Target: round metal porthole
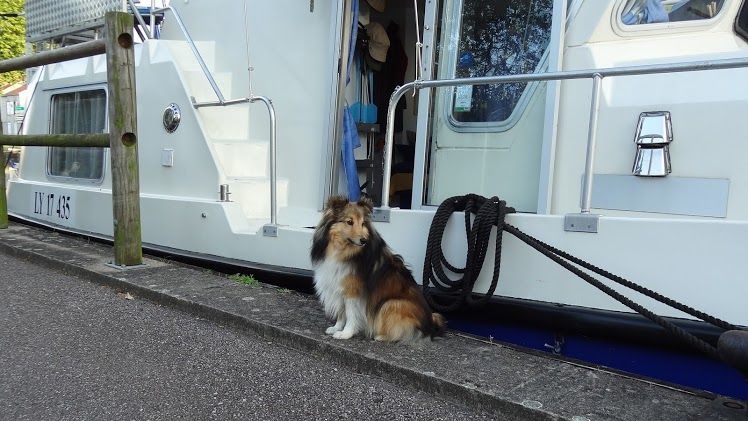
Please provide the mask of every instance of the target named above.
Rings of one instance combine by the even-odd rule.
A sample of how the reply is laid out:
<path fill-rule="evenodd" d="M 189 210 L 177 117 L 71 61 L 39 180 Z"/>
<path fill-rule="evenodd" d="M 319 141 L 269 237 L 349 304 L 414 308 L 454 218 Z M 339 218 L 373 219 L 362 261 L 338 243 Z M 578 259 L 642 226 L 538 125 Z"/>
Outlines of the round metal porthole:
<path fill-rule="evenodd" d="M 177 130 L 181 120 L 181 112 L 179 107 L 176 103 L 172 103 L 164 110 L 163 117 L 163 124 L 165 129 L 168 133 L 172 133 Z"/>

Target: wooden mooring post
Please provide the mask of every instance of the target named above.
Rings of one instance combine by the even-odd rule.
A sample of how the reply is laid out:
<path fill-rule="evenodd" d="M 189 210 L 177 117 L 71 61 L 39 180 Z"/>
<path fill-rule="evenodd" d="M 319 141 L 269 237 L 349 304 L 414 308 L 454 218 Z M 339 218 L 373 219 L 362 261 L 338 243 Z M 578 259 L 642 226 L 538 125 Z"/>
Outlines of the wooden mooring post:
<path fill-rule="evenodd" d="M 0 229 L 8 227 L 7 202 L 4 171 L 6 160 L 1 145 L 79 147 L 109 147 L 111 159 L 114 242 L 114 265 L 121 267 L 142 265 L 142 251 L 137 140 L 136 91 L 134 62 L 133 16 L 123 12 L 107 12 L 105 16 L 105 39 L 92 41 L 73 46 L 8 60 L 0 62 L 0 72 L 25 69 L 30 67 L 86 57 L 106 52 L 107 62 L 109 134 L 79 134 L 25 135 L 13 136 L 3 135 L 0 127 L 0 157 L 3 163 L 3 170 L 0 176 Z"/>
<path fill-rule="evenodd" d="M 8 228 L 7 198 L 5 170 L 7 165 L 7 162 L 5 154 L 3 150 L 5 146 L 0 142 L 0 162 L 2 162 L 2 170 L 0 176 L 0 229 L 4 229 Z M 0 126 L 0 135 L 2 135 L 3 131 L 2 123 Z"/>
<path fill-rule="evenodd" d="M 134 17 L 127 13 L 118 13 L 108 12 L 105 19 L 105 35 L 107 59 L 109 135 L 111 158 L 113 213 L 115 256 L 115 264 L 128 266 L 142 264 L 141 227 L 139 193 L 139 179 L 137 145 L 137 119 L 133 27 Z"/>

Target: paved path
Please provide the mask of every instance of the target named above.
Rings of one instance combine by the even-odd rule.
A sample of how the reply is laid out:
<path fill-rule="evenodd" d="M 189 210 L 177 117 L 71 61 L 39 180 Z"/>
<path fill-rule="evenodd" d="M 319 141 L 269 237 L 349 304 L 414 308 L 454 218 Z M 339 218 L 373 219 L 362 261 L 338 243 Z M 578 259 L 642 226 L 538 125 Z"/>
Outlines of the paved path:
<path fill-rule="evenodd" d="M 495 419 L 492 415 L 445 401 L 417 390 L 394 385 L 377 377 L 357 374 L 304 353 L 278 345 L 250 332 L 243 332 L 138 298 L 130 300 L 123 293 L 0 253 L 0 387 L 0 420 L 125 419 L 400 419 L 438 420 Z"/>
<path fill-rule="evenodd" d="M 171 419 L 175 418 L 314 419 L 403 419 L 598 420 L 746 420 L 746 403 L 678 390 L 538 353 L 450 333 L 442 340 L 417 344 L 385 344 L 360 338 L 347 341 L 334 340 L 322 332 L 328 324 L 315 297 L 264 285 L 246 286 L 212 272 L 146 256 L 144 266 L 122 271 L 104 264 L 113 255 L 111 246 L 14 223 L 0 235 L 0 419 Z M 134 301 L 116 293 L 119 288 L 135 295 Z"/>

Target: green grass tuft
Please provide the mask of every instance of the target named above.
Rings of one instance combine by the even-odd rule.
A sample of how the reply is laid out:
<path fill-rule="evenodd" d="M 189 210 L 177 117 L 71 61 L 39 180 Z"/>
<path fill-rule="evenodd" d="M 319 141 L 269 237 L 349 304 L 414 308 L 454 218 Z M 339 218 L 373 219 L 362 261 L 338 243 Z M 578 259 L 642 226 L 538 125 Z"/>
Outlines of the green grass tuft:
<path fill-rule="evenodd" d="M 252 274 L 248 275 L 237 273 L 229 276 L 228 278 L 236 282 L 251 286 L 258 286 L 259 282 Z"/>

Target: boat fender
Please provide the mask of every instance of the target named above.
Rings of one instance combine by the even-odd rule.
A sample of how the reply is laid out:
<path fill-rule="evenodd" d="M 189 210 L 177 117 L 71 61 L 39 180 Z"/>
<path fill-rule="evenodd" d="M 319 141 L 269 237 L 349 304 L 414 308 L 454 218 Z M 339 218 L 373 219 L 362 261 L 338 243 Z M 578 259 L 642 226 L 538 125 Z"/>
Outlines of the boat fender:
<path fill-rule="evenodd" d="M 748 331 L 742 330 L 729 330 L 720 335 L 717 346 L 718 352 L 722 360 L 741 371 L 744 376 L 748 377 Z"/>

